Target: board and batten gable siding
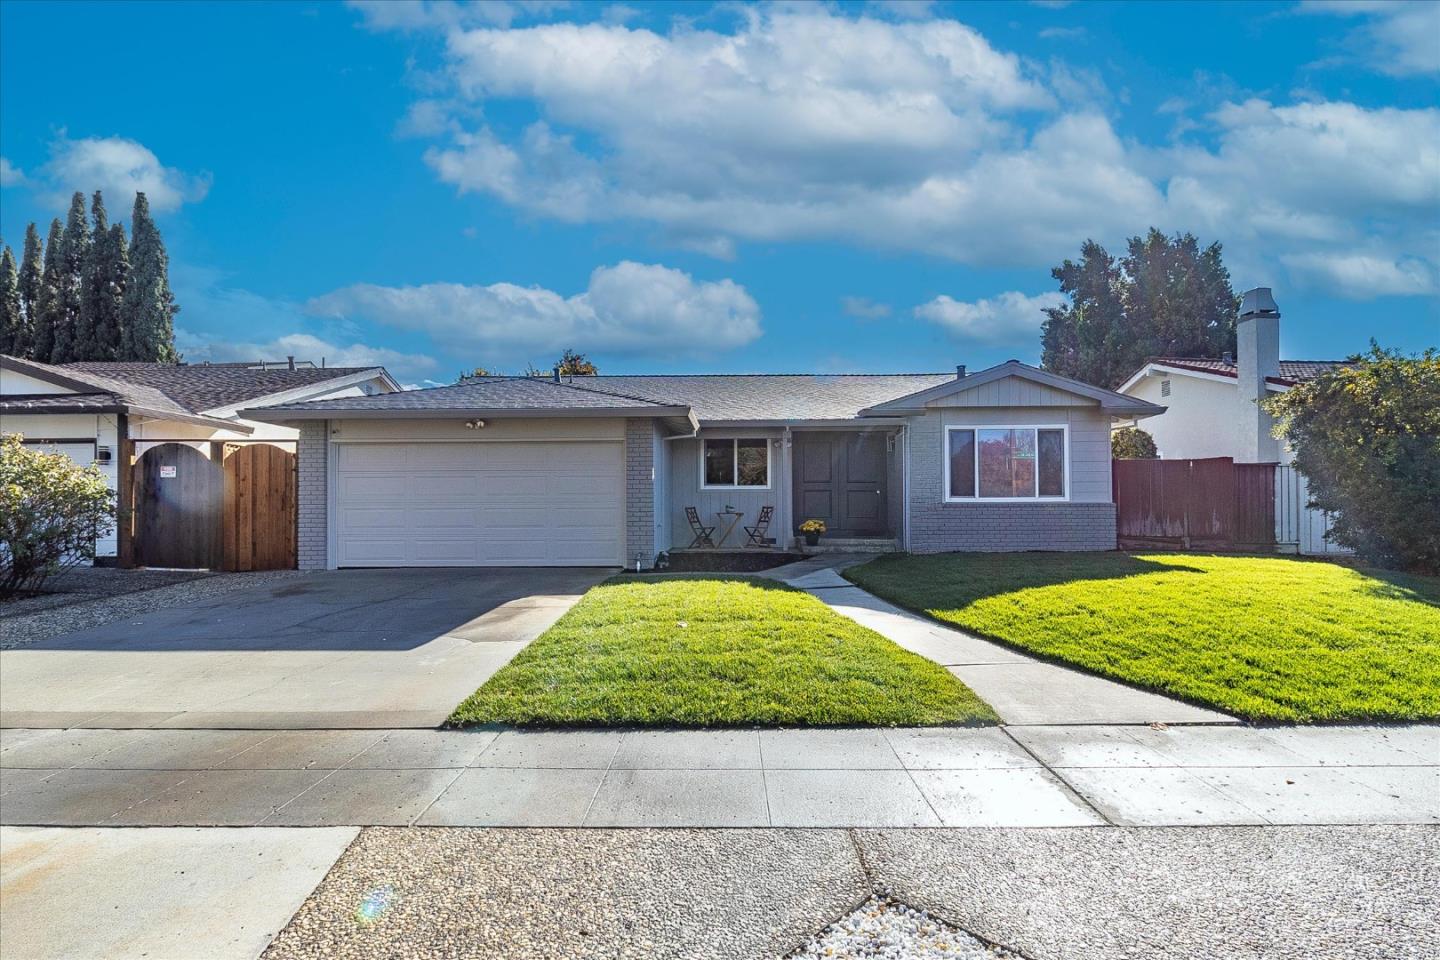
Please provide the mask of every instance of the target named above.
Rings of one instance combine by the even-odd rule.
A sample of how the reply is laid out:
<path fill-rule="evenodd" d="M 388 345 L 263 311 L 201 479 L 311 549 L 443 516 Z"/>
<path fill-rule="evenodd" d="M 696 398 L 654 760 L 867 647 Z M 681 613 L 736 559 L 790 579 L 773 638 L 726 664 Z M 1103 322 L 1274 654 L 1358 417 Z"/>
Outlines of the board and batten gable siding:
<path fill-rule="evenodd" d="M 1115 511 L 1111 494 L 1110 418 L 1096 406 L 1070 395 L 1070 405 L 1007 407 L 984 404 L 966 407 L 949 404 L 910 419 L 908 434 L 910 471 L 909 498 L 910 508 L 909 549 L 918 553 L 961 551 L 1110 550 L 1116 547 Z M 1067 501 L 945 503 L 945 431 L 946 426 L 995 426 L 1064 425 L 1068 428 Z"/>
<path fill-rule="evenodd" d="M 0 369 L 0 395 L 15 396 L 54 395 L 77 393 L 74 389 L 15 370 Z M 7 427 L 6 432 L 13 432 Z"/>
<path fill-rule="evenodd" d="M 936 399 L 929 404 L 930 408 L 973 407 L 1062 407 L 1087 406 L 1098 407 L 1098 401 L 1081 397 L 1058 388 L 1013 376 L 1008 376 Z"/>
<path fill-rule="evenodd" d="M 742 526 L 754 525 L 762 508 L 768 505 L 775 508 L 769 534 L 782 547 L 788 546 L 791 535 L 790 455 L 784 446 L 784 431 L 777 428 L 730 429 L 706 428 L 701 431 L 699 438 L 668 440 L 670 465 L 669 502 L 670 548 L 687 548 L 694 538 L 685 511 L 686 507 L 695 507 L 704 526 L 717 526 L 719 519 L 716 514 L 728 505 L 745 514 L 723 546 L 728 549 L 743 546 L 746 541 Z M 770 485 L 764 489 L 727 488 L 703 489 L 700 461 L 702 440 L 708 438 L 763 438 L 770 439 Z"/>

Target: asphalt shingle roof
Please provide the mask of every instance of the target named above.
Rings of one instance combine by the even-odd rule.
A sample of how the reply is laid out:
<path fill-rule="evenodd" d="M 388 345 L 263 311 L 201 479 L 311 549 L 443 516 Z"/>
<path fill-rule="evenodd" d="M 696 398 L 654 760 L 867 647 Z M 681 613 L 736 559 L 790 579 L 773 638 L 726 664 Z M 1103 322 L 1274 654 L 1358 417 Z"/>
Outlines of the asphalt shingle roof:
<path fill-rule="evenodd" d="M 1291 384 L 1312 380 L 1347 362 L 1337 360 L 1315 361 L 1292 361 L 1280 360 L 1279 365 L 1279 377 L 1266 378 L 1273 382 Z M 1152 362 L 1188 369 L 1228 376 L 1237 376 L 1237 364 L 1232 360 L 1208 358 L 1156 357 Z"/>
<path fill-rule="evenodd" d="M 658 401 L 563 383 L 558 384 L 547 378 L 513 377 L 476 379 L 455 385 L 364 397 L 352 397 L 267 406 L 269 411 L 304 410 L 368 411 L 523 410 L 624 409 L 646 410 L 666 406 L 665 401 Z"/>
<path fill-rule="evenodd" d="M 585 388 L 645 397 L 664 403 L 690 406 L 700 421 L 809 420 L 853 420 L 861 409 L 904 396 L 954 379 L 955 373 L 942 374 L 878 374 L 620 375 L 576 376 L 565 381 Z"/>
<path fill-rule="evenodd" d="M 114 392 L 126 397 L 135 396 L 134 403 L 149 406 L 158 395 L 187 412 L 197 413 L 319 383 L 376 368 L 364 367 L 288 368 L 259 370 L 227 365 L 186 364 L 180 365 L 128 362 L 78 362 L 59 365 L 55 369 L 69 371 L 78 379 L 99 382 L 102 378 L 112 384 Z"/>

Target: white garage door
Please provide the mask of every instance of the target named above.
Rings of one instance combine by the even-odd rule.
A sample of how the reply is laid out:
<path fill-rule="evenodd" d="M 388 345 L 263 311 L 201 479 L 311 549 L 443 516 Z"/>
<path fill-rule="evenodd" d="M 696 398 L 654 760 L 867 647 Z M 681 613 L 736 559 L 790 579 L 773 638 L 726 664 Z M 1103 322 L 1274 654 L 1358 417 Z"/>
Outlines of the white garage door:
<path fill-rule="evenodd" d="M 620 442 L 481 442 L 473 443 L 337 443 L 336 500 L 338 566 L 458 566 L 497 565 L 569 566 L 622 565 L 624 506 L 623 448 Z"/>

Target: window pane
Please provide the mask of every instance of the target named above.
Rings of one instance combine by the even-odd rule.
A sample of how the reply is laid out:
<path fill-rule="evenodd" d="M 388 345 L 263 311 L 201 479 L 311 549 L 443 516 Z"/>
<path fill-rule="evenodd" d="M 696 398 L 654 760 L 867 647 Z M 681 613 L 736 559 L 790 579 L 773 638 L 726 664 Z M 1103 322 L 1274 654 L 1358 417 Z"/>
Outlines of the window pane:
<path fill-rule="evenodd" d="M 705 485 L 734 485 L 734 440 L 706 440 L 704 450 Z"/>
<path fill-rule="evenodd" d="M 1040 496 L 1064 496 L 1064 434 L 1062 430 L 1039 430 L 1038 435 L 1038 484 Z"/>
<path fill-rule="evenodd" d="M 1035 431 L 1030 429 L 1012 430 L 983 429 L 979 431 L 980 483 L 980 497 L 1035 497 L 1035 470 L 1036 444 Z"/>
<path fill-rule="evenodd" d="M 764 486 L 768 483 L 767 441 L 763 439 L 755 440 L 742 439 L 737 441 L 736 455 L 738 468 L 738 484 L 742 486 Z"/>
<path fill-rule="evenodd" d="M 949 473 L 950 478 L 949 495 L 953 497 L 973 497 L 975 493 L 974 461 L 975 453 L 975 432 L 971 430 L 950 430 L 950 450 Z"/>

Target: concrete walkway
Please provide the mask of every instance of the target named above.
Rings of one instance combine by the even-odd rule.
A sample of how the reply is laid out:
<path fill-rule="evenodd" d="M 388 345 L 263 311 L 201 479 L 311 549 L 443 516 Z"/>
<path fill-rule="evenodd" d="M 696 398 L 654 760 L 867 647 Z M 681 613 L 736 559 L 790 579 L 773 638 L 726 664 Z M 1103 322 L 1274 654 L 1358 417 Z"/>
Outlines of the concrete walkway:
<path fill-rule="evenodd" d="M 813 594 L 839 612 L 905 648 L 945 666 L 992 707 L 1006 724 L 1236 724 L 1235 718 L 1022 654 L 1010 648 L 976 637 L 892 605 L 843 579 L 838 570 L 872 558 L 830 554 L 766 571 L 766 575 Z"/>
<path fill-rule="evenodd" d="M 134 826 L 338 826 L 342 825 L 799 827 L 1008 826 L 1440 823 L 1440 726 L 1281 728 L 1092 725 L 960 728 L 688 731 L 448 731 L 0 730 L 0 822 L 13 825 Z"/>

